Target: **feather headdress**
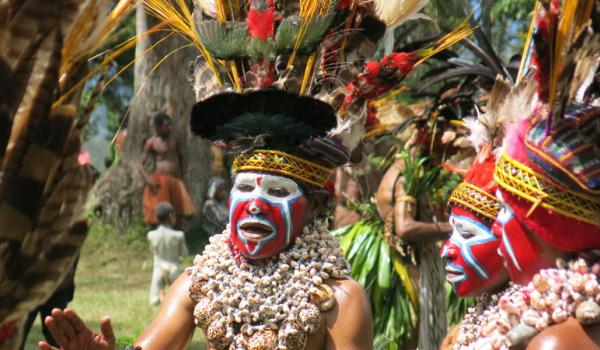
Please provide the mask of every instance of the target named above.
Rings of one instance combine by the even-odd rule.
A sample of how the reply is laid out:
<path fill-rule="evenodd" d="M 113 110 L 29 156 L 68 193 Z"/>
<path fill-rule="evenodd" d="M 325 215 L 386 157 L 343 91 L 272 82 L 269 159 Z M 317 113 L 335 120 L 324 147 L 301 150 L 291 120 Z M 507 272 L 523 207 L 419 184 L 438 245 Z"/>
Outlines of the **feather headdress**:
<path fill-rule="evenodd" d="M 357 146 L 365 132 L 367 116 L 366 101 L 391 89 L 418 64 L 468 35 L 470 31 L 464 24 L 432 46 L 410 53 L 398 53 L 385 58 L 384 65 L 392 67 L 389 79 L 382 75 L 369 82 L 380 85 L 373 91 L 367 91 L 368 84 L 346 85 L 347 81 L 356 81 L 356 70 L 346 62 L 347 51 L 360 47 L 373 47 L 384 31 L 385 25 L 379 21 L 357 0 L 303 0 L 291 1 L 269 0 L 232 1 L 216 0 L 212 1 L 196 0 L 194 14 L 188 13 L 181 0 L 144 0 L 151 13 L 169 23 L 177 32 L 186 34 L 198 47 L 202 57 L 197 59 L 190 71 L 198 103 L 192 111 L 192 129 L 198 135 L 221 143 L 237 153 L 249 154 L 260 148 L 287 152 L 329 168 L 345 164 L 353 148 Z M 394 7 L 394 24 L 425 4 L 421 1 L 417 4 L 404 3 L 399 7 Z M 356 40 L 370 41 L 371 45 L 357 45 Z M 209 83 L 211 72 L 218 84 Z M 342 101 L 353 100 L 352 108 Z M 360 34 L 359 29 L 371 29 Z M 359 100 L 354 99 L 353 94 L 360 96 Z M 219 117 L 207 118 L 208 114 Z"/>
<path fill-rule="evenodd" d="M 519 109 L 515 114 L 521 117 L 517 119 L 506 133 L 503 150 L 496 167 L 495 178 L 503 192 L 504 199 L 513 210 L 516 217 L 536 235 L 555 248 L 571 252 L 599 248 L 600 222 L 600 146 L 598 133 L 600 129 L 600 107 L 596 104 L 592 82 L 597 74 L 600 57 L 599 34 L 594 32 L 598 25 L 598 2 L 593 0 L 569 1 L 548 0 L 542 1 L 536 20 L 537 29 L 533 32 L 534 52 L 533 58 L 539 88 L 533 110 Z M 563 235 L 569 231 L 568 239 Z"/>

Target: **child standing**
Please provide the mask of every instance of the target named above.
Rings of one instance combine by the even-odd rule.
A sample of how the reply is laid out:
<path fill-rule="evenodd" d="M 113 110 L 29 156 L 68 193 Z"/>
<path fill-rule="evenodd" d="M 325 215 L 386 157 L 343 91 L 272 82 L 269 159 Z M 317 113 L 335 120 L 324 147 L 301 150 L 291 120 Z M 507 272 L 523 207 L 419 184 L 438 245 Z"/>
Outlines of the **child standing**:
<path fill-rule="evenodd" d="M 150 304 L 157 305 L 162 301 L 164 287 L 168 286 L 173 283 L 180 273 L 179 264 L 182 257 L 188 255 L 188 250 L 185 241 L 185 237 L 183 232 L 172 229 L 176 221 L 176 215 L 173 206 L 167 202 L 160 202 L 155 209 L 155 213 L 160 225 L 157 229 L 149 232 L 147 236 L 152 251 L 154 255 L 152 280 L 150 291 Z"/>

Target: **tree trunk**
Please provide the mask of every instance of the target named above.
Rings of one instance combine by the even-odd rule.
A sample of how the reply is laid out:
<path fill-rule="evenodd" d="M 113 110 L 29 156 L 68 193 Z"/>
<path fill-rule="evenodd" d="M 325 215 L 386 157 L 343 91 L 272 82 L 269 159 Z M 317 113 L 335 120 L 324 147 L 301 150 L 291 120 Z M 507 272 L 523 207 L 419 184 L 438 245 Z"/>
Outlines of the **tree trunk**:
<path fill-rule="evenodd" d="M 195 99 L 191 87 L 187 82 L 187 68 L 199 52 L 193 47 L 179 49 L 188 43 L 175 34 L 168 38 L 145 54 L 146 50 L 166 35 L 161 32 L 150 35 L 143 34 L 155 24 L 157 20 L 146 14 L 140 1 L 137 6 L 137 33 L 139 40 L 136 47 L 134 94 L 128 126 L 128 133 L 119 163 L 106 171 L 97 182 L 93 192 L 94 197 L 91 203 L 93 209 L 100 214 L 103 221 L 123 229 L 131 223 L 132 219 L 141 215 L 142 209 L 142 194 L 145 182 L 139 170 L 141 157 L 145 140 L 153 134 L 152 116 L 158 112 L 166 112 L 173 120 L 173 136 L 179 140 L 179 149 L 183 157 L 184 180 L 197 208 L 200 208 L 205 196 L 207 184 L 211 174 L 211 159 L 210 144 L 192 135 L 189 129 L 189 115 Z M 153 73 L 152 70 L 164 57 L 167 57 Z"/>

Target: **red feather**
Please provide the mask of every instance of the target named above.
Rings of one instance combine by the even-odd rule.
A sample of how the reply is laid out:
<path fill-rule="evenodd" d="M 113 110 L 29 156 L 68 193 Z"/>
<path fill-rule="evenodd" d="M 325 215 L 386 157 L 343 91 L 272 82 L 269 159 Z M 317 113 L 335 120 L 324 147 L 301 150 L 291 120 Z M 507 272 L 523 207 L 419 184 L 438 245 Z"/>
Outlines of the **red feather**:
<path fill-rule="evenodd" d="M 250 38 L 255 38 L 264 41 L 268 38 L 273 36 L 275 27 L 274 23 L 275 17 L 275 8 L 270 0 L 265 1 L 263 0 L 253 0 L 247 18 L 247 25 Z"/>

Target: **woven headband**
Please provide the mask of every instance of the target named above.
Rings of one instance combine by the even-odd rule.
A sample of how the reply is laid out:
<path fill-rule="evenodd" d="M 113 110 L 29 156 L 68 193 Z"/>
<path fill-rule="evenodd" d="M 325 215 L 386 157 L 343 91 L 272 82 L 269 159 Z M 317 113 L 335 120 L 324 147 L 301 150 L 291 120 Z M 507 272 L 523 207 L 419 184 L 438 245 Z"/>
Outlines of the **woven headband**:
<path fill-rule="evenodd" d="M 312 185 L 317 186 L 322 188 L 328 180 L 333 169 L 317 164 L 296 156 L 284 152 L 271 150 L 254 150 L 254 151 L 240 154 L 235 157 L 233 164 L 233 170 L 235 173 L 249 171 L 267 172 L 287 176 Z"/>

